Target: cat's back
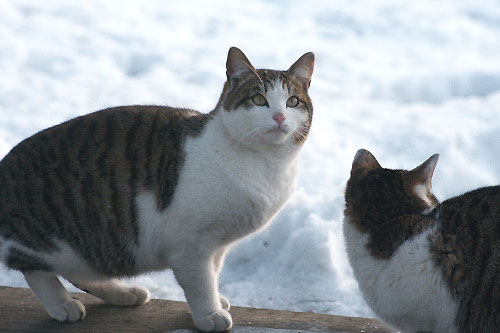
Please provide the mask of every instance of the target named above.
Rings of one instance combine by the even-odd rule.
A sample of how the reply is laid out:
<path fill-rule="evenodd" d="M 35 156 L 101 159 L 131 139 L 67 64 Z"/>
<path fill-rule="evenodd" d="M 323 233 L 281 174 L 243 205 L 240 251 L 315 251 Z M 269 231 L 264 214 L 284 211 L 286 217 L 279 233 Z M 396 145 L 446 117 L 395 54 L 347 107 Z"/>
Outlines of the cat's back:
<path fill-rule="evenodd" d="M 500 217 L 500 205 L 498 204 L 500 201 L 500 186 L 489 186 L 470 191 L 461 195 L 449 199 L 443 202 L 439 208 L 439 215 L 445 228 L 452 229 L 464 227 L 466 223 L 483 221 L 485 223 L 490 223 L 494 221 L 492 219 Z"/>
<path fill-rule="evenodd" d="M 490 252 L 495 248 L 500 248 L 500 186 L 490 186 L 477 189 L 449 199 L 441 203 L 435 210 L 436 219 L 440 222 L 436 235 L 432 240 L 433 250 L 439 263 L 444 263 L 452 259 L 448 256 L 442 256 L 443 253 L 453 254 L 454 262 L 457 263 L 466 260 L 461 265 L 475 266 L 474 262 L 480 262 L 481 256 L 487 259 L 495 259 L 499 262 L 498 269 L 500 274 L 500 253 Z M 454 285 L 459 281 L 462 276 L 463 272 L 454 271 Z M 494 255 L 484 257 L 485 253 Z"/>
<path fill-rule="evenodd" d="M 435 263 L 440 267 L 452 293 L 459 303 L 459 308 L 457 316 L 457 325 L 461 331 L 482 332 L 498 331 L 500 327 L 500 283 L 498 279 L 500 272 L 500 186 L 491 186 L 478 189 L 444 201 L 437 209 L 440 226 L 435 236 L 431 238 L 431 250 Z"/>
<path fill-rule="evenodd" d="M 153 171 L 158 158 L 168 158 L 173 161 L 173 155 L 181 153 L 178 148 L 182 145 L 183 137 L 188 133 L 193 134 L 200 130 L 207 116 L 193 110 L 173 108 L 161 106 L 122 106 L 103 110 L 75 118 L 60 124 L 41 131 L 19 143 L 0 162 L 0 179 L 2 184 L 19 185 L 43 180 L 47 181 L 53 176 L 61 180 L 82 180 L 86 177 L 93 177 L 96 182 L 101 178 L 108 178 L 116 172 L 119 181 L 128 180 L 138 186 L 151 186 L 155 181 L 153 174 L 142 174 Z M 1 187 L 0 191 L 10 191 L 10 188 Z"/>

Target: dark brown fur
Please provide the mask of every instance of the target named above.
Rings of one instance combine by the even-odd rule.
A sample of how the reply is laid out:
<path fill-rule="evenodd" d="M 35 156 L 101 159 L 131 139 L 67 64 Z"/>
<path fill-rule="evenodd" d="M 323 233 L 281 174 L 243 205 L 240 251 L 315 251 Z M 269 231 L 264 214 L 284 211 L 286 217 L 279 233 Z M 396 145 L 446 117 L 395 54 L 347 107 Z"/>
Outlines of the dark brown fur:
<path fill-rule="evenodd" d="M 500 332 L 500 186 L 491 186 L 472 191 L 445 201 L 435 209 L 439 224 L 438 232 L 432 238 L 432 251 L 436 264 L 440 266 L 449 285 L 453 296 L 459 301 L 459 308 L 457 318 L 457 324 L 461 332 Z"/>
<path fill-rule="evenodd" d="M 405 170 L 396 170 L 384 169 L 375 161 L 367 161 L 364 165 L 353 168 L 345 192 L 346 204 L 345 215 L 349 216 L 350 220 L 361 232 L 370 234 L 368 247 L 375 258 L 390 258 L 402 243 L 414 236 L 419 234 L 433 223 L 433 219 L 427 216 L 423 216 L 421 212 L 428 208 L 428 205 L 413 193 L 412 188 L 417 183 L 418 175 Z M 437 204 L 437 200 L 434 196 L 433 201 Z"/>

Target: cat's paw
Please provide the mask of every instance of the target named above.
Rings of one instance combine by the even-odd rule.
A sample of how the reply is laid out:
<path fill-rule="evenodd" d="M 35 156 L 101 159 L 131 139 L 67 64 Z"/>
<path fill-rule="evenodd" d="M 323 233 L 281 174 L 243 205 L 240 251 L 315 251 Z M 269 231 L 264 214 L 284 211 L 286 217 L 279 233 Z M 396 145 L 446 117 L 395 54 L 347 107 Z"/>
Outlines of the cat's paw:
<path fill-rule="evenodd" d="M 101 295 L 108 303 L 115 305 L 127 306 L 140 305 L 147 303 L 150 299 L 150 292 L 145 288 L 141 286 L 126 286 L 128 287 L 114 288 L 110 290 L 105 294 Z"/>
<path fill-rule="evenodd" d="M 144 287 L 140 286 L 134 286 L 127 288 L 129 289 L 128 291 L 136 296 L 135 302 L 131 305 L 141 305 L 146 303 L 149 302 L 150 298 L 150 294 L 149 290 Z"/>
<path fill-rule="evenodd" d="M 62 322 L 74 322 L 85 318 L 86 313 L 84 305 L 77 299 L 71 298 L 64 302 L 47 308 L 48 313 L 52 318 Z"/>
<path fill-rule="evenodd" d="M 227 298 L 221 295 L 219 295 L 219 300 L 221 304 L 222 308 L 223 309 L 227 311 L 229 311 L 230 307 L 230 304 Z"/>
<path fill-rule="evenodd" d="M 230 314 L 224 309 L 220 309 L 213 313 L 208 315 L 194 316 L 193 314 L 193 320 L 196 327 L 202 331 L 208 332 L 219 331 L 223 331 L 232 328 L 232 319 Z"/>

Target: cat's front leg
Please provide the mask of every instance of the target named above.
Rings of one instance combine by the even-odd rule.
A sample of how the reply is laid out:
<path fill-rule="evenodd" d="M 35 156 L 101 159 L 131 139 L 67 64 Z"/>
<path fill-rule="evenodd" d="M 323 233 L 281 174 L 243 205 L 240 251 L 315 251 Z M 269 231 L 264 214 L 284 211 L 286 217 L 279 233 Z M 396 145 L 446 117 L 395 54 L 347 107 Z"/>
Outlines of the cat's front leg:
<path fill-rule="evenodd" d="M 214 271 L 217 277 L 218 277 L 222 269 L 225 257 L 227 252 L 227 248 L 223 247 L 220 248 L 220 249 L 216 251 L 214 258 Z"/>
<path fill-rule="evenodd" d="M 227 310 L 223 309 L 219 297 L 217 287 L 217 279 L 215 273 L 214 261 L 213 257 L 205 253 L 185 251 L 181 255 L 173 256 L 171 266 L 178 282 L 183 289 L 187 300 L 190 306 L 194 323 L 197 328 L 204 331 L 222 331 L 232 327 L 232 319 Z"/>
<path fill-rule="evenodd" d="M 217 280 L 219 276 L 222 269 L 225 257 L 228 250 L 228 247 L 221 247 L 216 253 L 214 259 L 214 269 Z M 226 310 L 228 312 L 230 308 L 230 304 L 227 298 L 219 293 L 219 298 L 222 308 Z"/>

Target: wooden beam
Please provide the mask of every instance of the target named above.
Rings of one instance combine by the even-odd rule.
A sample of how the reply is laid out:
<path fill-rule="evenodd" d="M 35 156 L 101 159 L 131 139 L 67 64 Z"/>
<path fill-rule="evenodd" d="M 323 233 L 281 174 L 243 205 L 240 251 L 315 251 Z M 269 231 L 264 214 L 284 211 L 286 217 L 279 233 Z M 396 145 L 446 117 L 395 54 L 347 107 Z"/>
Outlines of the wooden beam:
<path fill-rule="evenodd" d="M 173 331 L 186 332 L 195 331 L 187 303 L 174 301 L 155 299 L 144 305 L 135 307 L 124 307 L 108 305 L 91 295 L 84 293 L 71 293 L 77 298 L 83 302 L 86 307 L 87 315 L 83 321 L 72 323 L 60 323 L 50 318 L 38 301 L 31 290 L 22 288 L 0 287 L 0 331 L 25 331 L 36 332 L 40 331 L 53 332 L 57 331 L 72 332 L 160 332 Z M 326 332 L 367 333 L 371 332 L 384 333 L 392 332 L 375 319 L 359 318 L 309 313 L 259 309 L 233 306 L 230 311 L 233 318 L 233 332 L 273 332 L 273 328 L 297 332 Z"/>

